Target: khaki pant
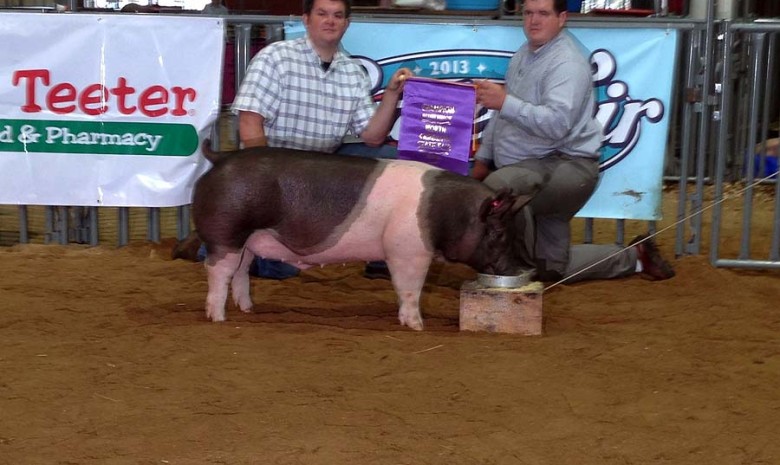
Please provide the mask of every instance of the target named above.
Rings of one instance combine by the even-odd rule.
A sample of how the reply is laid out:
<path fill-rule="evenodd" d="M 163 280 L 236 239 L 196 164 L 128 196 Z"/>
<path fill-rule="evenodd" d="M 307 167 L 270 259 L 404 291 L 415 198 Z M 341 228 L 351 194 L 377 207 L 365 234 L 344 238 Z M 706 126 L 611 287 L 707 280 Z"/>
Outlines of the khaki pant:
<path fill-rule="evenodd" d="M 634 247 L 625 250 L 615 245 L 595 245 L 591 244 L 571 245 L 571 220 L 587 201 L 595 190 L 599 179 L 598 160 L 555 153 L 539 159 L 530 159 L 502 167 L 489 175 L 484 182 L 493 189 L 510 188 L 517 194 L 528 194 L 540 189 L 535 197 L 516 218 L 519 235 L 516 239 L 516 250 L 526 262 L 533 263 L 541 281 L 555 281 L 565 277 L 570 282 L 591 279 L 606 279 L 630 275 L 635 272 L 637 257 Z M 594 266 L 581 274 L 577 272 L 592 265 Z"/>

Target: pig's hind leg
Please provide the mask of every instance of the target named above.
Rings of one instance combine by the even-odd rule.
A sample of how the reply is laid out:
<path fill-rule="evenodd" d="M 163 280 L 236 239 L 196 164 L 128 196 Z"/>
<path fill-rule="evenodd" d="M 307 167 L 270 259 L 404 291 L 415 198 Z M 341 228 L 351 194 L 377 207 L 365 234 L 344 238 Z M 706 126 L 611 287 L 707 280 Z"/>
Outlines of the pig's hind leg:
<path fill-rule="evenodd" d="M 250 290 L 249 269 L 251 264 L 255 257 L 250 251 L 244 248 L 241 255 L 240 262 L 233 275 L 231 284 L 233 300 L 242 312 L 248 313 L 252 311 L 253 305 L 250 294 Z"/>
<path fill-rule="evenodd" d="M 206 317 L 214 322 L 225 321 L 225 307 L 230 283 L 239 265 L 241 254 L 241 250 L 231 252 L 219 251 L 215 253 L 209 253 L 206 259 L 205 265 L 207 270 L 208 282 L 208 292 L 206 302 Z"/>

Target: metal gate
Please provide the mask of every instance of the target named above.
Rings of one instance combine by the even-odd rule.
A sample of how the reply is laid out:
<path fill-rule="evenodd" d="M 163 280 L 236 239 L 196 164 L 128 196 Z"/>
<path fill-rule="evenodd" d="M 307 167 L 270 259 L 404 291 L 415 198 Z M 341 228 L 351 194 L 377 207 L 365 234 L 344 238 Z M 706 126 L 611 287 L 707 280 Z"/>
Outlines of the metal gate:
<path fill-rule="evenodd" d="M 722 65 L 719 105 L 721 110 L 715 114 L 718 123 L 714 185 L 715 189 L 711 240 L 710 260 L 715 266 L 760 269 L 780 269 L 780 183 L 778 183 L 777 115 L 777 39 L 780 32 L 780 22 L 757 22 L 750 23 L 724 23 L 720 34 Z M 742 212 L 740 244 L 738 257 L 721 256 L 720 247 L 722 241 L 723 211 L 728 200 L 741 206 Z M 754 225 L 754 204 L 759 201 L 770 201 L 774 207 L 770 231 L 759 231 Z M 740 187 L 734 192 L 727 192 L 725 187 L 732 183 Z"/>

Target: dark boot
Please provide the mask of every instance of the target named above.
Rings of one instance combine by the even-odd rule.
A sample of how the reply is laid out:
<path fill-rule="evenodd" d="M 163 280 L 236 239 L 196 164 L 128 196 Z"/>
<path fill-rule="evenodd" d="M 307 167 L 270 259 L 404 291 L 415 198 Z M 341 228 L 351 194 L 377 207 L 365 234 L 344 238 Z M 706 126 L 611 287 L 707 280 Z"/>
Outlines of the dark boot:
<path fill-rule="evenodd" d="M 653 280 L 664 280 L 674 277 L 675 273 L 670 263 L 663 259 L 657 246 L 653 240 L 649 235 L 639 235 L 628 244 L 633 245 L 636 249 L 639 262 L 643 265 L 640 274 L 644 279 Z"/>

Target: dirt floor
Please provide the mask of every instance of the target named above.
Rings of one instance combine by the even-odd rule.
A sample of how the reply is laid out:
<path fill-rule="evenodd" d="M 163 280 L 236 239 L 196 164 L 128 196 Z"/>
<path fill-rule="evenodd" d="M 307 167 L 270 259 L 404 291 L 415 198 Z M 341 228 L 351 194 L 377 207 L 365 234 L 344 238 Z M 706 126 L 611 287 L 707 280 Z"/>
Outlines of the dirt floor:
<path fill-rule="evenodd" d="M 780 273 L 712 268 L 706 253 L 674 259 L 678 276 L 662 283 L 637 278 L 556 286 L 544 293 L 544 336 L 458 332 L 459 288 L 475 274 L 459 264 L 435 264 L 422 297 L 426 331 L 415 333 L 397 325 L 394 294 L 389 282 L 363 279 L 360 264 L 312 270 L 286 282 L 252 281 L 257 313 L 246 315 L 230 308 L 227 323 L 207 323 L 203 309 L 207 288 L 203 265 L 169 259 L 173 238 L 157 245 L 136 241 L 126 248 L 30 244 L 0 248 L 0 464 L 311 464 L 446 465 L 780 464 L 780 304 Z M 756 209 L 756 244 L 768 248 L 774 200 L 769 193 Z M 724 253 L 737 253 L 741 208 L 732 205 L 725 226 Z M 673 256 L 674 229 L 657 237 L 666 256 Z M 666 218 L 675 218 L 674 206 L 666 201 Z"/>

